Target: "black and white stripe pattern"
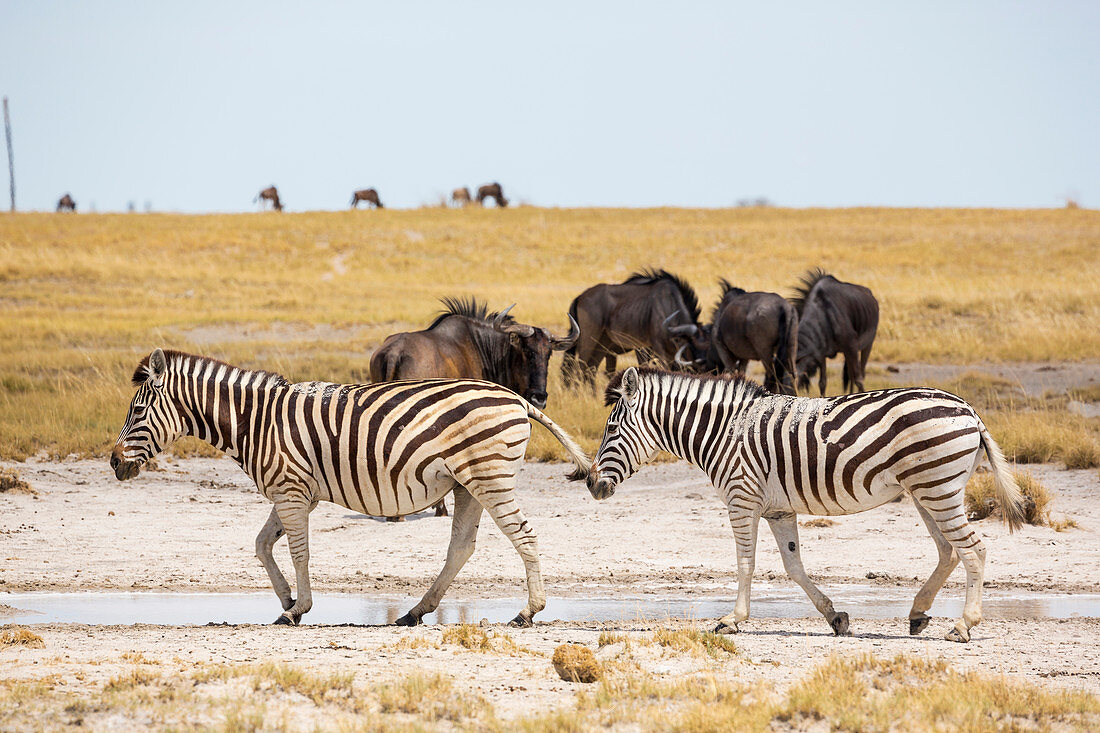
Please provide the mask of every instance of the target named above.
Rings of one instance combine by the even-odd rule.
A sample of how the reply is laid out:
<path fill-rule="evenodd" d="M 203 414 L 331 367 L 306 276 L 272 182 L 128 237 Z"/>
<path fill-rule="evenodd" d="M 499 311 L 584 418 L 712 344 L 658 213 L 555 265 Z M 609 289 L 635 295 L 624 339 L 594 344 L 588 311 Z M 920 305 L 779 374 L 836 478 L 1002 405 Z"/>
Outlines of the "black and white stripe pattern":
<path fill-rule="evenodd" d="M 985 452 L 990 461 L 1005 519 L 1014 530 L 1022 521 L 1021 494 L 1008 473 L 1002 453 L 971 406 L 957 396 L 935 389 L 890 389 L 833 398 L 803 398 L 775 395 L 742 378 L 707 378 L 632 367 L 611 381 L 606 399 L 613 407 L 588 482 L 594 497 L 603 498 L 663 449 L 704 469 L 726 503 L 737 546 L 739 595 L 734 612 L 721 620 L 719 630 L 733 630 L 747 618 L 759 518 L 768 520 L 789 574 L 804 589 L 838 634 L 847 632 L 848 614 L 835 612 L 830 601 L 805 575 L 798 552 L 796 514 L 841 515 L 872 508 L 908 492 L 939 549 L 939 564 L 916 598 L 909 616 L 911 633 L 918 633 L 928 624 L 927 612 L 937 592 L 961 558 L 967 573 L 967 599 L 963 616 L 947 638 L 967 642 L 970 628 L 981 621 L 980 602 L 985 550 L 964 512 L 964 488 Z"/>
<path fill-rule="evenodd" d="M 135 476 L 144 462 L 182 435 L 193 435 L 222 450 L 239 463 L 275 507 L 256 540 L 257 552 L 285 609 L 279 622 L 296 623 L 311 606 L 308 572 L 308 514 L 321 501 L 330 501 L 366 514 L 392 516 L 420 511 L 454 491 L 456 507 L 446 565 L 428 593 L 399 623 L 413 624 L 436 607 L 447 587 L 472 552 L 482 509 L 486 510 L 522 556 L 527 573 L 529 603 L 515 621 L 526 624 L 545 605 L 535 535 L 514 499 L 515 474 L 523 461 L 532 418 L 547 427 L 565 447 L 581 473 L 588 471 L 588 460 L 575 442 L 545 415 L 513 392 L 489 382 L 444 379 L 364 385 L 342 385 L 320 382 L 290 384 L 277 374 L 243 369 L 203 357 L 157 349 L 139 366 L 133 378 L 137 391 L 110 460 L 119 480 Z M 298 600 L 292 598 L 290 588 L 271 555 L 272 545 L 285 532 L 296 571 Z"/>

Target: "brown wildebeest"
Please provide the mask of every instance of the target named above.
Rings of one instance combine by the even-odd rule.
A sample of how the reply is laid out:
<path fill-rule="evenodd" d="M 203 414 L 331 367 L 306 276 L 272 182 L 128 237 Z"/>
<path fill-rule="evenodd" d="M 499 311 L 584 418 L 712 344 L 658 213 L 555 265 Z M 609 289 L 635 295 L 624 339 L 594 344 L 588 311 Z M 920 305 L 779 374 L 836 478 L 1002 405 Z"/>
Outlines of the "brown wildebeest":
<path fill-rule="evenodd" d="M 461 187 L 453 190 L 451 196 L 451 205 L 464 207 L 470 205 L 471 201 L 471 195 L 468 187 Z"/>
<path fill-rule="evenodd" d="M 764 387 L 772 392 L 795 395 L 795 363 L 798 346 L 799 325 L 797 312 L 793 305 L 776 293 L 746 291 L 721 279 L 723 294 L 713 312 L 711 324 L 701 328 L 706 349 L 698 350 L 699 340 L 684 343 L 677 353 L 677 363 L 682 366 L 705 372 L 727 372 L 744 375 L 749 360 L 760 360 L 765 370 Z M 693 326 L 681 326 L 674 330 L 685 338 L 698 337 Z M 682 357 L 689 349 L 693 359 L 689 362 Z"/>
<path fill-rule="evenodd" d="M 879 305 L 869 288 L 841 281 L 819 268 L 805 273 L 792 301 L 799 314 L 798 350 L 797 365 L 799 386 L 806 391 L 815 372 L 819 372 L 819 389 L 823 397 L 827 389 L 826 360 L 842 353 L 844 357 L 843 382 L 845 393 L 863 391 L 866 366 L 877 330 Z"/>
<path fill-rule="evenodd" d="M 364 201 L 378 209 L 384 208 L 377 192 L 374 188 L 369 188 L 358 190 L 353 193 L 350 206 L 353 208 L 357 208 L 359 202 Z"/>
<path fill-rule="evenodd" d="M 263 206 L 268 201 L 272 202 L 273 208 L 277 211 L 282 211 L 283 207 L 276 187 L 272 185 L 260 191 L 258 195 L 254 198 L 254 202 L 261 201 Z"/>
<path fill-rule="evenodd" d="M 74 212 L 76 211 L 76 203 L 69 193 L 65 193 L 58 201 L 56 209 L 57 212 L 67 211 Z"/>
<path fill-rule="evenodd" d="M 485 198 L 493 198 L 497 206 L 502 208 L 508 206 L 508 201 L 503 194 L 501 185 L 495 181 L 494 183 L 483 185 L 478 188 L 477 197 L 478 204 L 484 205 Z"/>
<path fill-rule="evenodd" d="M 684 338 L 675 329 L 680 326 L 693 326 L 698 334 L 700 310 L 696 294 L 686 281 L 664 270 L 647 269 L 633 274 L 620 284 L 599 284 L 587 289 L 571 303 L 569 312 L 579 325 L 581 335 L 576 344 L 565 352 L 562 367 L 563 379 L 568 386 L 582 380 L 592 383 L 601 361 L 605 361 L 608 375 L 615 373 L 617 356 L 632 350 L 636 351 L 639 364 L 654 361 L 666 367 L 674 366 L 678 338 Z"/>
<path fill-rule="evenodd" d="M 486 306 L 475 299 L 443 298 L 444 311 L 423 331 L 394 334 L 388 337 L 370 360 L 370 376 L 372 382 L 434 378 L 466 378 L 490 381 L 512 390 L 540 409 L 546 406 L 548 362 L 552 351 L 568 349 L 581 333 L 576 322 L 570 315 L 570 332 L 564 337 L 556 336 L 546 329 L 516 322 L 508 313 L 514 305 L 500 313 L 489 313 Z M 436 505 L 436 516 L 446 516 L 445 504 Z"/>

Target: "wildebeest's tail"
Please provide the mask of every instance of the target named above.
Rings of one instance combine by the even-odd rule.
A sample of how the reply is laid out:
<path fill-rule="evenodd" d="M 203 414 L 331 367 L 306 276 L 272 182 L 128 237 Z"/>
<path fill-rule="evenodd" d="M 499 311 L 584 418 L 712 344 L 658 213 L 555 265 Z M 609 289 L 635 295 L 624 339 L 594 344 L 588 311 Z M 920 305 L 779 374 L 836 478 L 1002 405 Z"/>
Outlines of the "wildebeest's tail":
<path fill-rule="evenodd" d="M 986 452 L 991 466 L 997 500 L 1001 508 L 1003 519 L 1009 528 L 1010 532 L 1020 529 L 1025 519 L 1024 508 L 1024 499 L 1021 491 L 1009 469 L 1003 453 L 988 431 L 985 425 L 979 420 L 979 427 L 981 443 Z"/>
<path fill-rule="evenodd" d="M 586 478 L 591 470 L 591 461 L 580 446 L 559 426 L 537 408 L 523 399 L 529 417 L 543 425 L 565 448 L 576 467 L 567 477 L 571 480 L 581 480 Z"/>
<path fill-rule="evenodd" d="M 569 307 L 568 314 L 575 321 L 577 321 L 577 298 L 574 298 Z M 575 356 L 577 350 L 576 345 L 579 340 L 578 337 L 569 348 L 564 351 L 564 354 L 568 355 Z"/>
<path fill-rule="evenodd" d="M 775 360 L 776 378 L 780 385 L 788 385 L 793 395 L 795 391 L 795 381 L 796 377 L 795 368 L 797 349 L 798 327 L 798 319 L 793 307 L 780 309 L 779 326 L 779 336 Z"/>

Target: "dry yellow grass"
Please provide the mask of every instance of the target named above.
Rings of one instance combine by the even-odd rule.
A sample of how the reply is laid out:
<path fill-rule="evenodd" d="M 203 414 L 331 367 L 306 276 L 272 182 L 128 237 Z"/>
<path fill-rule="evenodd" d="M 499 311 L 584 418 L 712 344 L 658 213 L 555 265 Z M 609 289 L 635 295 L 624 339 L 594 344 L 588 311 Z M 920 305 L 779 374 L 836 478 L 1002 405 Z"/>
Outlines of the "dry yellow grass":
<path fill-rule="evenodd" d="M 33 495 L 38 493 L 26 481 L 21 478 L 18 472 L 14 468 L 0 467 L 0 493 L 27 494 Z"/>
<path fill-rule="evenodd" d="M 1029 524 L 1042 526 L 1051 524 L 1050 512 L 1051 494 L 1030 472 L 1013 472 L 1013 479 L 1020 489 L 1024 499 L 1024 519 Z M 968 483 L 965 495 L 965 507 L 968 517 L 972 520 L 981 520 L 995 513 L 1000 516 L 1000 507 L 997 502 L 993 475 L 989 473 L 976 473 Z M 1064 519 L 1061 525 L 1062 530 L 1072 526 Z"/>
<path fill-rule="evenodd" d="M 500 211 L 475 209 L 360 212 L 242 215 L 0 215 L 0 344 L 0 457 L 19 458 L 44 450 L 52 454 L 100 454 L 116 435 L 130 395 L 128 378 L 137 360 L 157 345 L 199 351 L 250 367 L 267 367 L 295 380 L 365 381 L 370 352 L 390 332 L 424 327 L 444 295 L 476 294 L 497 309 L 515 301 L 518 318 L 562 331 L 569 300 L 592 283 L 616 280 L 645 265 L 667 266 L 693 281 L 707 310 L 717 295 L 719 275 L 745 287 L 789 293 L 802 271 L 818 265 L 873 288 L 882 303 L 882 317 L 873 362 L 1100 359 L 1100 300 L 1094 296 L 1100 268 L 1094 249 L 1100 240 L 1100 213 L 1088 210 L 790 210 L 764 207 L 721 210 L 550 210 L 525 207 Z M 552 384 L 549 414 L 592 444 L 604 418 L 598 399 L 570 399 Z M 562 455 L 544 436 L 535 439 L 533 455 Z"/>
<path fill-rule="evenodd" d="M 26 628 L 22 627 L 14 627 L 0 632 L 0 647 L 9 646 L 19 646 L 33 648 L 45 648 L 45 643 L 41 636 Z"/>
<path fill-rule="evenodd" d="M 574 644 L 561 644 L 554 651 L 551 661 L 553 668 L 562 680 L 581 683 L 594 683 L 601 677 L 601 667 L 592 651 L 585 646 Z"/>

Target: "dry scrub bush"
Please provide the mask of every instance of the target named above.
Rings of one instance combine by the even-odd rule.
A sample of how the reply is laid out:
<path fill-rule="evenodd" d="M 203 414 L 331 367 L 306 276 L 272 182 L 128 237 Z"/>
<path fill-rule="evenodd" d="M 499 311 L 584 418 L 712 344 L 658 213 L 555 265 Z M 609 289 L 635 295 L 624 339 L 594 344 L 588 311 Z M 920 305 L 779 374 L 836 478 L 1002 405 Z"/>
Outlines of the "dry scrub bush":
<path fill-rule="evenodd" d="M 601 676 L 601 669 L 599 663 L 591 650 L 584 646 L 573 644 L 561 644 L 555 650 L 551 659 L 553 667 L 561 679 L 569 682 L 592 683 L 597 681 Z"/>
<path fill-rule="evenodd" d="M 18 472 L 14 468 L 0 467 L 0 493 L 8 492 L 15 494 L 23 494 L 36 495 L 38 492 L 19 476 Z"/>
<path fill-rule="evenodd" d="M 454 644 L 469 650 L 490 653 L 496 653 L 510 656 L 529 655 L 538 655 L 538 653 L 515 642 L 509 634 L 501 632 L 495 632 L 490 635 L 486 630 L 475 624 L 462 624 L 445 628 L 442 635 L 442 644 Z"/>
<path fill-rule="evenodd" d="M 1023 493 L 1024 503 L 1024 519 L 1029 524 L 1040 526 L 1048 525 L 1050 518 L 1049 507 L 1052 497 L 1048 490 L 1029 472 L 1019 472 L 1013 471 L 1012 478 Z M 988 472 L 974 475 L 966 486 L 964 506 L 969 519 L 976 521 L 986 518 L 995 512 L 1000 516 L 1000 507 L 997 500 L 993 474 Z"/>
<path fill-rule="evenodd" d="M 5 646 L 19 646 L 33 648 L 45 648 L 45 643 L 41 636 L 23 627 L 15 627 L 0 632 L 0 647 Z"/>
<path fill-rule="evenodd" d="M 807 520 L 801 523 L 801 527 L 816 528 L 824 528 L 833 526 L 837 523 L 835 521 L 826 517 L 815 517 L 815 518 Z"/>

